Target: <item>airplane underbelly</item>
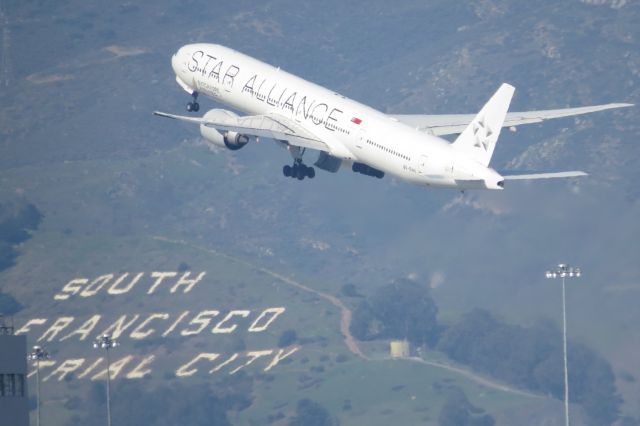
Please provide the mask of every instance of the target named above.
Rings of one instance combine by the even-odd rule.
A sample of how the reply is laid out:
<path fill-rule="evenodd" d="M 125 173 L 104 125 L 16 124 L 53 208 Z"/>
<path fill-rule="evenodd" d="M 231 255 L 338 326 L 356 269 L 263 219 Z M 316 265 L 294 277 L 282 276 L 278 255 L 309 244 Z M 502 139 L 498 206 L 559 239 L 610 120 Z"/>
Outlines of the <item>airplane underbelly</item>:
<path fill-rule="evenodd" d="M 417 169 L 411 165 L 408 161 L 404 161 L 382 153 L 372 152 L 367 150 L 359 151 L 358 161 L 383 172 L 397 177 L 403 180 L 415 183 L 419 183 L 423 180 Z"/>

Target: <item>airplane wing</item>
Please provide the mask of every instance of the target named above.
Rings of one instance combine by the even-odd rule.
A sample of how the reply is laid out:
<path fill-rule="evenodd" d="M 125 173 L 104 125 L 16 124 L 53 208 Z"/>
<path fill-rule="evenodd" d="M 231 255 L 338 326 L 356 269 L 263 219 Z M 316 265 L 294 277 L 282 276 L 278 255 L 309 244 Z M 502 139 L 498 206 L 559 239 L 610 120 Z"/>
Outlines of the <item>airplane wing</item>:
<path fill-rule="evenodd" d="M 393 118 L 420 130 L 428 132 L 438 136 L 453 134 L 460 134 L 474 118 L 475 114 L 453 114 L 451 115 L 389 115 Z M 538 123 L 549 119 L 580 115 L 610 109 L 620 108 L 633 106 L 633 104 L 621 103 L 613 103 L 609 104 L 574 108 L 570 108 L 550 110 L 515 112 L 508 113 L 502 127 L 513 127 L 525 124 Z"/>
<path fill-rule="evenodd" d="M 270 114 L 247 116 L 230 116 L 221 118 L 214 120 L 203 118 L 183 116 L 156 111 L 153 114 L 162 117 L 169 118 L 210 127 L 222 132 L 228 131 L 240 133 L 245 135 L 279 140 L 288 142 L 290 145 L 322 151 L 331 152 L 329 146 L 312 134 L 299 124 L 292 120 L 277 114 Z"/>

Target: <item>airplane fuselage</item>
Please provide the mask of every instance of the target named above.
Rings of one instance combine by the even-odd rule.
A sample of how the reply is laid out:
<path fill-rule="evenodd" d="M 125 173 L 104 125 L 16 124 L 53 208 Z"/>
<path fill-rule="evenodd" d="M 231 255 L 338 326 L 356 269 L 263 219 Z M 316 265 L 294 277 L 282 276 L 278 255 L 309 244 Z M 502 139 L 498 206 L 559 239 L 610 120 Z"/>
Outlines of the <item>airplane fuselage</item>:
<path fill-rule="evenodd" d="M 492 169 L 463 156 L 446 140 L 413 128 L 379 111 L 234 50 L 216 44 L 191 44 L 183 47 L 173 56 L 172 63 L 178 82 L 185 90 L 197 92 L 244 113 L 254 115 L 259 114 L 276 113 L 294 120 L 329 146 L 329 155 L 354 163 L 361 163 L 411 182 L 428 186 L 467 189 L 502 189 L 502 177 Z"/>

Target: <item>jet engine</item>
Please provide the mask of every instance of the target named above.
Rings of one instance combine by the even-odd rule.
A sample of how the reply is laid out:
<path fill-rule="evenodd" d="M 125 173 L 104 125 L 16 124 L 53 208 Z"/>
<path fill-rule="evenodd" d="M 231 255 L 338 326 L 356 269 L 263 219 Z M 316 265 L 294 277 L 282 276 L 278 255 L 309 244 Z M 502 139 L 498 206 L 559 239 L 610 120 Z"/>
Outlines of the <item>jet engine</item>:
<path fill-rule="evenodd" d="M 200 127 L 200 132 L 202 137 L 219 147 L 223 147 L 233 151 L 238 150 L 245 146 L 250 140 L 249 136 L 229 131 L 221 132 L 211 127 L 201 124 Z M 237 114 L 227 110 L 219 109 L 212 109 L 205 114 L 203 118 L 213 121 L 228 121 L 237 117 Z"/>

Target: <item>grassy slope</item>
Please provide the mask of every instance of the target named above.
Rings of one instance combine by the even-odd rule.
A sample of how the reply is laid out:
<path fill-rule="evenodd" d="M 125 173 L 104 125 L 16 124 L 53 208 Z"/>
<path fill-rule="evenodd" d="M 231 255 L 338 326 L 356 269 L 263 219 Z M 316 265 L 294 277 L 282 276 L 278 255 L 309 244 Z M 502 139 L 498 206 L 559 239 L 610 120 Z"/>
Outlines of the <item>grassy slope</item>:
<path fill-rule="evenodd" d="M 177 186 L 187 187 L 193 181 L 220 179 L 220 168 L 191 165 L 192 158 L 219 166 L 224 157 L 203 155 L 202 148 L 185 146 L 171 152 L 150 157 L 144 160 L 94 161 L 38 167 L 37 180 L 31 167 L 17 168 L 1 174 L 8 188 L 21 187 L 47 215 L 42 227 L 22 248 L 23 254 L 18 265 L 2 274 L 3 287 L 27 305 L 16 321 L 42 315 L 51 318 L 70 314 L 83 319 L 100 311 L 113 320 L 123 313 L 169 312 L 174 316 L 185 310 L 196 312 L 203 309 L 256 309 L 284 305 L 288 310 L 265 335 L 236 334 L 231 338 L 203 334 L 193 338 L 152 339 L 144 345 L 124 338 L 119 351 L 139 355 L 158 354 L 151 385 L 171 380 L 171 372 L 186 356 L 203 351 L 218 351 L 231 354 L 238 335 L 249 350 L 274 347 L 280 332 L 293 328 L 304 342 L 300 352 L 291 357 L 293 361 L 274 370 L 272 382 L 257 377 L 254 392 L 255 402 L 249 410 L 237 414 L 236 421 L 262 423 L 269 414 L 294 412 L 296 399 L 307 397 L 320 401 L 346 424 L 386 424 L 392 416 L 405 425 L 436 418 L 448 386 L 455 384 L 464 388 L 473 402 L 495 413 L 531 404 L 541 407 L 548 403 L 488 389 L 458 375 L 435 368 L 401 361 L 362 361 L 348 352 L 339 333 L 339 311 L 314 295 L 286 284 L 257 270 L 264 265 L 284 274 L 291 270 L 272 255 L 261 259 L 252 253 L 235 253 L 233 248 L 245 247 L 238 239 L 219 253 L 206 237 L 213 234 L 194 232 L 188 224 L 167 225 L 183 210 L 203 211 L 209 200 L 215 200 L 214 209 L 234 202 L 231 193 L 215 187 L 173 210 L 164 200 L 154 206 L 145 189 L 155 177 L 162 175 Z M 145 281 L 126 296 L 110 297 L 103 294 L 84 300 L 53 302 L 51 296 L 70 279 L 77 276 L 93 277 L 103 273 L 172 270 L 182 261 L 189 263 L 193 271 L 207 270 L 208 274 L 204 284 L 187 295 L 171 296 L 161 289 L 152 298 L 145 294 L 149 281 Z M 47 382 L 48 391 L 63 396 L 62 401 L 50 404 L 57 417 L 65 399 L 85 393 L 89 382 L 71 382 L 62 384 Z M 65 344 L 51 343 L 49 348 L 57 359 L 79 356 L 91 358 L 95 356 L 88 343 L 73 341 Z M 314 288 L 337 294 L 343 282 L 337 273 L 327 279 L 299 273 L 297 279 Z M 120 192 L 115 201 L 106 188 L 120 185 L 112 181 L 112 176 L 124 176 L 137 193 L 129 199 Z M 323 253 L 317 253 L 317 271 L 331 269 L 322 264 Z M 181 240 L 186 244 L 157 240 L 158 236 Z M 75 194 L 79 202 L 59 203 L 70 198 L 68 194 Z M 345 400 L 351 400 L 352 410 L 342 410 Z M 125 217 L 116 216 L 122 209 L 131 213 Z M 159 211 L 169 211 L 168 217 L 153 214 Z M 347 355 L 346 361 L 337 362 L 338 355 Z M 205 374 L 192 380 L 210 380 Z M 234 185 L 247 185 L 241 178 Z M 230 231 L 221 228 L 222 236 Z M 299 246 L 293 250 L 310 250 Z"/>

